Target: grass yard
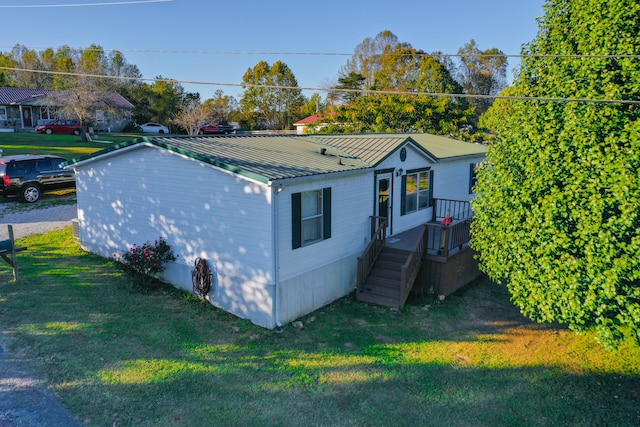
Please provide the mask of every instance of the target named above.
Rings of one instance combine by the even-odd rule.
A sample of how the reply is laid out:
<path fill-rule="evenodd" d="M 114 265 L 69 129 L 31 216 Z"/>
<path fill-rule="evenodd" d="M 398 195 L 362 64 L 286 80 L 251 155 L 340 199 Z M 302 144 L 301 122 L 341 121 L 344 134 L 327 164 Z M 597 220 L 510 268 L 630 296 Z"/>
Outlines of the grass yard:
<path fill-rule="evenodd" d="M 2 148 L 4 156 L 20 154 L 46 154 L 57 155 L 68 159 L 77 158 L 103 149 L 115 143 L 121 143 L 142 136 L 138 134 L 107 134 L 96 136 L 96 139 L 110 141 L 110 143 L 98 142 L 83 142 L 79 136 L 71 135 L 51 135 L 21 132 L 11 133 L 4 133 L 0 132 L 0 148 Z"/>
<path fill-rule="evenodd" d="M 109 261 L 81 251 L 69 228 L 20 240 L 29 250 L 19 254 L 21 279 L 15 284 L 7 267 L 0 270 L 0 321 L 5 347 L 47 380 L 48 387 L 79 420 L 89 426 L 388 426 L 640 426 L 640 348 L 629 344 L 609 353 L 596 343 L 592 334 L 577 335 L 559 327 L 534 324 L 524 319 L 510 303 L 505 289 L 482 279 L 443 301 L 415 301 L 401 312 L 359 303 L 348 296 L 303 318 L 303 330 L 287 325 L 279 335 L 214 308 L 196 298 L 167 286 L 148 291 L 135 290 Z"/>

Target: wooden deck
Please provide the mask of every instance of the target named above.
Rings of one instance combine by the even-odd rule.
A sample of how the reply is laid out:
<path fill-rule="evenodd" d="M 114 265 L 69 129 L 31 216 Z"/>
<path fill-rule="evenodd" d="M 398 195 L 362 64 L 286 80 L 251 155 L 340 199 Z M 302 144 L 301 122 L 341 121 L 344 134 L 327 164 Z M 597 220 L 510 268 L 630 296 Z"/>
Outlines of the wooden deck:
<path fill-rule="evenodd" d="M 470 220 L 457 220 L 447 227 L 443 226 L 439 221 L 431 221 L 427 223 L 427 244 L 425 250 L 425 255 L 438 259 L 443 262 L 446 262 L 446 258 L 450 257 L 461 251 L 469 246 L 468 225 Z M 424 224 L 401 233 L 386 238 L 385 246 L 393 249 L 410 251 L 423 236 Z"/>
<path fill-rule="evenodd" d="M 437 297 L 445 297 L 480 275 L 474 254 L 469 245 L 472 213 L 468 202 L 436 199 L 431 221 L 400 233 L 386 237 L 379 223 L 375 237 L 359 261 L 358 284 L 356 290 L 356 298 L 362 301 L 375 303 L 401 309 L 410 290 L 422 294 L 433 292 Z M 402 279 L 398 280 L 398 270 L 400 270 Z M 442 223 L 445 217 L 449 220 Z M 372 225 L 376 224 L 374 217 Z"/>

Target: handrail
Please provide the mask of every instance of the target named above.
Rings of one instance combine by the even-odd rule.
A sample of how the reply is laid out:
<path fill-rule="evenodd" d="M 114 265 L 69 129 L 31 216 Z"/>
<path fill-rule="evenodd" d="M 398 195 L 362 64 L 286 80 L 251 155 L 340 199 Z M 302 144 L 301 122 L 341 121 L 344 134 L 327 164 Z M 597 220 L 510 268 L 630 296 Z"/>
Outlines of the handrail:
<path fill-rule="evenodd" d="M 446 199 L 434 199 L 434 206 L 432 212 L 432 221 L 435 221 L 440 218 L 444 218 L 447 216 L 454 220 L 464 220 L 473 216 L 473 214 L 470 202 L 466 201 Z"/>
<path fill-rule="evenodd" d="M 427 234 L 428 238 L 426 244 L 426 252 L 435 251 L 441 256 L 445 258 L 449 256 L 450 251 L 457 247 L 460 247 L 464 244 L 470 242 L 470 230 L 471 218 L 462 221 L 456 222 L 450 225 L 446 225 L 438 223 L 430 223 L 426 224 L 429 231 Z"/>
<path fill-rule="evenodd" d="M 409 294 L 413 286 L 413 284 L 419 272 L 427 238 L 427 228 L 425 224 L 420 238 L 414 247 L 410 252 L 408 257 L 401 269 L 400 294 L 400 298 L 398 302 L 398 309 L 401 309 Z"/>
<path fill-rule="evenodd" d="M 359 295 L 365 282 L 385 244 L 386 238 L 386 217 L 371 216 L 371 224 L 373 232 L 371 240 L 360 257 L 358 257 L 358 265 L 356 291 L 356 295 Z"/>

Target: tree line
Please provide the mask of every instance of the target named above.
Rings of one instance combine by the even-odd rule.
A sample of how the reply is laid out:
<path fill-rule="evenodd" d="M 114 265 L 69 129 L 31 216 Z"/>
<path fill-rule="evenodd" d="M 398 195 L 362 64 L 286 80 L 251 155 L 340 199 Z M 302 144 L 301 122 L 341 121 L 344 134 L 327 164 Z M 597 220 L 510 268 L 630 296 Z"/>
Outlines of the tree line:
<path fill-rule="evenodd" d="M 303 93 L 292 70 L 282 60 L 271 64 L 261 60 L 242 75 L 243 91 L 239 101 L 218 89 L 212 98 L 202 101 L 199 94 L 186 91 L 178 81 L 158 76 L 150 83 L 143 81 L 140 70 L 119 51 L 107 51 L 95 44 L 83 50 L 64 46 L 37 51 L 18 44 L 9 53 L 0 53 L 0 86 L 77 91 L 85 93 L 116 91 L 134 104 L 133 119 L 138 122 L 154 121 L 171 124 L 173 130 L 191 133 L 198 124 L 207 121 L 220 122 L 237 121 L 246 129 L 292 129 L 295 122 L 316 113 L 331 115 L 331 123 L 320 131 L 327 132 L 401 132 L 414 131 L 460 135 L 476 129 L 481 115 L 491 103 L 484 100 L 468 100 L 464 98 L 428 96 L 423 93 L 452 94 L 496 94 L 505 87 L 507 58 L 497 47 L 482 51 L 473 39 L 458 50 L 457 60 L 438 52 L 429 54 L 401 41 L 391 31 L 383 31 L 372 38 L 367 38 L 356 47 L 352 56 L 338 72 L 335 81 L 328 83 L 326 96 L 316 93 L 307 98 Z"/>
<path fill-rule="evenodd" d="M 485 162 L 478 170 L 471 245 L 478 253 L 481 269 L 492 279 L 507 286 L 514 302 L 526 316 L 539 322 L 560 322 L 575 331 L 597 330 L 598 340 L 611 349 L 626 341 L 640 343 L 640 107 L 631 103 L 596 102 L 600 100 L 637 101 L 640 97 L 640 3 L 635 0 L 602 0 L 545 0 L 537 37 L 522 48 L 523 62 L 512 86 L 505 89 L 506 57 L 497 48 L 481 51 L 473 40 L 461 48 L 456 61 L 440 53 L 424 54 L 386 30 L 358 45 L 323 100 L 319 94 L 304 98 L 290 69 L 281 61 L 271 65 L 262 60 L 244 74 L 245 92 L 237 105 L 221 93 L 201 104 L 197 95 L 179 92 L 180 85 L 165 81 L 148 84 L 120 82 L 131 94 L 146 93 L 141 97 L 130 96 L 139 111 L 170 116 L 165 106 L 177 106 L 171 115 L 184 110 L 187 104 L 195 110 L 214 106 L 252 129 L 285 127 L 315 111 L 331 115 L 326 132 L 422 131 L 472 140 L 478 127 L 493 134 Z M 76 66 L 89 67 L 100 57 L 107 58 L 103 70 L 140 75 L 136 68 L 127 64 L 117 53 L 93 55 L 74 60 L 66 58 L 67 50 L 36 53 L 17 46 L 12 54 L 0 55 L 0 65 L 34 69 L 59 60 L 59 66 L 71 70 Z M 65 89 L 72 79 L 37 74 L 0 72 L 0 86 L 40 87 L 49 84 Z M 513 97 L 492 102 L 483 99 L 427 96 L 423 93 L 501 95 Z M 163 98 L 170 91 L 176 98 L 175 104 Z"/>

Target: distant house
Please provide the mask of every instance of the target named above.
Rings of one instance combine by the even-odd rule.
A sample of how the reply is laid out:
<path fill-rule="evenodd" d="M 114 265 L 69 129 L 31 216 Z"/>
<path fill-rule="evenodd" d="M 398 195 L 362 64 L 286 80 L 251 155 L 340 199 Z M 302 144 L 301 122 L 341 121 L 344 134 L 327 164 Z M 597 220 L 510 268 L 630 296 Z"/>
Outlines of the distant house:
<path fill-rule="evenodd" d="M 196 258 L 205 259 L 213 273 L 212 288 L 206 297 L 213 305 L 267 328 L 274 328 L 303 316 L 353 291 L 358 284 L 358 260 L 366 249 L 379 240 L 380 230 L 372 230 L 372 224 L 379 224 L 390 241 L 400 241 L 403 235 L 432 220 L 438 207 L 438 198 L 455 200 L 468 207 L 474 165 L 485 158 L 485 147 L 427 134 L 372 134 L 368 135 L 310 135 L 198 136 L 142 138 L 95 153 L 70 165 L 75 170 L 77 183 L 78 225 L 76 231 L 84 249 L 107 257 L 122 252 L 135 245 L 165 237 L 178 257 L 163 274 L 163 280 L 190 291 Z"/>
<path fill-rule="evenodd" d="M 72 93 L 67 91 L 60 91 L 36 89 L 25 89 L 0 87 L 0 131 L 26 131 L 33 130 L 37 125 L 39 120 L 49 120 L 64 117 L 57 117 L 58 108 L 63 106 L 64 101 Z M 97 128 L 106 130 L 119 131 L 123 129 L 130 120 L 130 113 L 134 106 L 122 96 L 116 93 L 101 93 L 98 97 L 119 109 L 123 111 L 122 117 L 110 117 L 101 109 L 97 109 L 93 125 Z"/>
<path fill-rule="evenodd" d="M 318 113 L 300 120 L 294 123 L 294 127 L 296 128 L 296 134 L 316 133 L 322 129 L 327 127 L 327 123 L 325 121 L 325 115 Z M 328 115 L 330 118 L 336 114 L 330 113 Z"/>

